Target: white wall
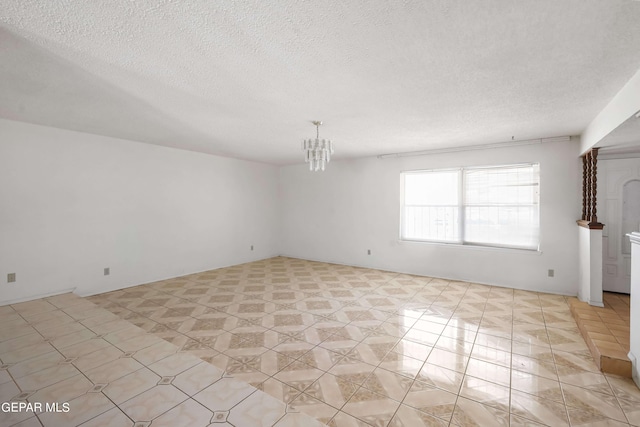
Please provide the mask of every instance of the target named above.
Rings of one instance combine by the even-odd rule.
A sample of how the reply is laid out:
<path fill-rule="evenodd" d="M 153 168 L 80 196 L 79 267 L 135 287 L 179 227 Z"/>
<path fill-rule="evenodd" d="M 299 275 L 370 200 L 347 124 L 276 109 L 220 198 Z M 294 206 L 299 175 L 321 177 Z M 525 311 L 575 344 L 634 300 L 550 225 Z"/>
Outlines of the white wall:
<path fill-rule="evenodd" d="M 0 120 L 0 304 L 63 291 L 75 287 L 80 295 L 84 295 L 278 255 L 278 167 L 122 140 L 4 120 Z M 7 284 L 7 273 L 17 273 L 17 283 Z M 111 276 L 103 276 L 103 267 L 111 267 Z"/>
<path fill-rule="evenodd" d="M 636 73 L 592 121 L 583 132 L 581 136 L 581 146 L 580 151 L 582 155 L 597 144 L 607 135 L 640 110 L 640 69 Z"/>
<path fill-rule="evenodd" d="M 640 298 L 636 298 L 640 293 L 640 232 L 634 232 L 628 237 L 631 241 L 632 250 L 631 281 L 631 289 L 632 295 L 630 309 L 630 351 L 628 356 L 632 363 L 632 376 L 636 384 L 640 387 L 640 304 Z"/>
<path fill-rule="evenodd" d="M 331 162 L 324 173 L 310 173 L 304 164 L 280 168 L 282 246 L 283 255 L 315 260 L 348 264 L 525 289 L 576 295 L 578 288 L 578 227 L 575 222 L 581 215 L 581 167 L 578 155 L 579 141 L 546 143 L 481 151 L 471 151 L 425 156 L 381 159 L 375 158 Z M 540 162 L 541 184 L 541 252 L 476 248 L 465 246 L 404 242 L 399 241 L 400 193 L 400 171 L 464 166 L 509 164 L 521 162 Z M 548 277 L 548 269 L 555 269 L 555 278 Z M 367 255 L 367 249 L 371 249 L 372 255 Z"/>
<path fill-rule="evenodd" d="M 579 249 L 578 298 L 582 301 L 586 302 L 593 306 L 604 307 L 603 298 L 602 280 L 603 274 L 603 233 L 601 229 L 591 229 L 584 227 L 578 227 L 579 235 Z"/>
<path fill-rule="evenodd" d="M 640 158 L 625 158 L 623 159 L 599 159 L 598 164 L 598 220 L 605 224 L 603 232 L 604 239 L 603 244 L 603 290 L 609 291 L 629 293 L 631 260 L 630 243 L 626 233 L 640 230 L 640 220 L 630 227 L 625 227 L 622 222 L 623 214 L 623 206 L 632 207 L 632 200 L 628 200 L 623 205 L 623 186 L 631 180 L 640 180 Z M 639 211 L 635 204 L 633 208 Z"/>

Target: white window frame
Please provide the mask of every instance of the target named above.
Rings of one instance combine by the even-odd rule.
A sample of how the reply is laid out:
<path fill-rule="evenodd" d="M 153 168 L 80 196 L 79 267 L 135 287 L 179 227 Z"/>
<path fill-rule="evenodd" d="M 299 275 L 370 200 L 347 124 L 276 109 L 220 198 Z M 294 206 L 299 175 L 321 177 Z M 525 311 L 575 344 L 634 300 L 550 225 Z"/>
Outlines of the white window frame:
<path fill-rule="evenodd" d="M 537 162 L 524 163 L 484 166 L 432 169 L 401 171 L 400 182 L 400 217 L 399 238 L 401 241 L 465 246 L 532 251 L 538 252 L 540 248 L 540 191 L 541 179 L 539 174 L 537 184 L 539 188 L 537 201 L 538 233 L 537 245 L 534 247 L 515 246 L 506 244 L 498 244 L 470 242 L 465 239 L 466 202 L 465 199 L 466 177 L 464 172 L 471 170 L 494 169 L 528 166 L 538 167 L 538 172 L 541 165 Z M 405 177 L 410 174 L 418 174 L 432 172 L 449 172 L 452 171 L 458 171 L 458 221 L 457 225 L 458 229 L 458 239 L 453 241 L 451 240 L 427 239 L 408 238 L 403 236 L 405 216 Z"/>

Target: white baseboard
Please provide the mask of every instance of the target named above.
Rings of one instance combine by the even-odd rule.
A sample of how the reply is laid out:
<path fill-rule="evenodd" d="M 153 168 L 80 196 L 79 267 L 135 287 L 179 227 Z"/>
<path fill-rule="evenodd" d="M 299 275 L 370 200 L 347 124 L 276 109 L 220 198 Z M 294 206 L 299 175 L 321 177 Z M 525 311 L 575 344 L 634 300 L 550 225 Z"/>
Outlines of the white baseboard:
<path fill-rule="evenodd" d="M 19 298 L 11 300 L 6 300 L 0 301 L 0 306 L 20 303 L 42 298 L 69 293 L 73 293 L 76 289 L 75 287 L 71 288 L 60 290 L 53 292 L 34 295 Z"/>
<path fill-rule="evenodd" d="M 640 367 L 638 366 L 638 362 L 636 357 L 631 351 L 628 353 L 628 357 L 632 363 L 632 377 L 636 385 L 640 388 L 640 371 L 639 373 Z"/>

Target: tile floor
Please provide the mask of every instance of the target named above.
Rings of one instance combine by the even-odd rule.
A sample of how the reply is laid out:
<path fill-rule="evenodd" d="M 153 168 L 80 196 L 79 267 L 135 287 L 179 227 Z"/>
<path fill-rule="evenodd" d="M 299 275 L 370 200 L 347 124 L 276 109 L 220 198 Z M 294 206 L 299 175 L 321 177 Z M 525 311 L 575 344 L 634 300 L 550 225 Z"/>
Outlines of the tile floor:
<path fill-rule="evenodd" d="M 0 308 L 0 403 L 0 426 L 43 426 L 144 427 L 253 426 L 289 427 L 302 425 L 321 426 L 319 422 L 214 366 L 143 330 L 86 300 L 71 294 L 66 294 Z M 59 403 L 48 412 L 45 405 Z"/>
<path fill-rule="evenodd" d="M 85 305 L 90 301 L 119 317 L 83 317 L 83 309 L 52 309 L 57 297 L 0 308 L 2 323 L 0 330 L 0 400 L 47 401 L 55 396 L 83 409 L 76 416 L 92 425 L 160 425 L 182 425 L 176 420 L 189 419 L 188 425 L 286 425 L 311 425 L 305 414 L 331 426 L 482 426 L 523 425 L 640 426 L 640 391 L 630 379 L 600 373 L 571 315 L 567 297 L 279 257 L 271 259 L 177 278 L 90 297 L 76 304 Z M 22 426 L 55 423 L 53 414 L 26 419 Z M 0 426 L 22 420 L 0 420 Z"/>
<path fill-rule="evenodd" d="M 570 308 L 578 326 L 589 348 L 597 366 L 604 372 L 611 373 L 631 378 L 632 365 L 627 355 L 630 349 L 630 296 L 628 295 L 604 292 L 603 297 L 604 307 L 595 307 L 575 299 L 570 300 Z"/>

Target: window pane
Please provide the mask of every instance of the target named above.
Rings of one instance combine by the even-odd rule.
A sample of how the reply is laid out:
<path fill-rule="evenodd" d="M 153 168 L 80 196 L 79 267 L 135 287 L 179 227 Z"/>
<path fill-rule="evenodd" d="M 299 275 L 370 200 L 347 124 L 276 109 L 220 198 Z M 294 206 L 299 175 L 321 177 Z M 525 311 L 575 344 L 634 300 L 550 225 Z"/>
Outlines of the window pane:
<path fill-rule="evenodd" d="M 419 240 L 459 241 L 459 181 L 460 171 L 433 171 L 404 174 L 404 213 L 402 234 L 403 238 Z"/>
<path fill-rule="evenodd" d="M 459 208 L 439 206 L 435 207 L 410 206 L 406 206 L 403 224 L 403 238 L 419 240 L 459 241 Z"/>
<path fill-rule="evenodd" d="M 521 166 L 464 170 L 466 188 L 465 199 L 466 205 L 534 204 L 538 201 L 538 176 L 537 165 L 525 165 Z"/>
<path fill-rule="evenodd" d="M 538 207 L 539 191 L 539 171 L 538 165 L 520 165 L 507 167 L 465 170 L 465 197 L 464 240 L 471 243 L 478 243 L 502 246 L 510 246 L 528 248 L 537 248 L 539 236 L 539 211 Z"/>
<path fill-rule="evenodd" d="M 404 190 L 404 201 L 401 233 L 403 238 L 417 240 L 454 242 L 537 249 L 539 241 L 539 165 L 516 165 L 499 167 L 403 173 Z M 463 190 L 464 197 L 460 197 L 459 190 L 462 177 Z"/>
<path fill-rule="evenodd" d="M 537 206 L 483 206 L 465 207 L 465 241 L 472 243 L 479 243 L 500 246 L 508 246 L 534 249 L 538 247 L 539 223 Z"/>
<path fill-rule="evenodd" d="M 428 171 L 430 172 L 412 173 L 405 174 L 405 196 L 404 194 L 405 205 L 452 206 L 458 204 L 458 187 L 459 171 Z"/>

